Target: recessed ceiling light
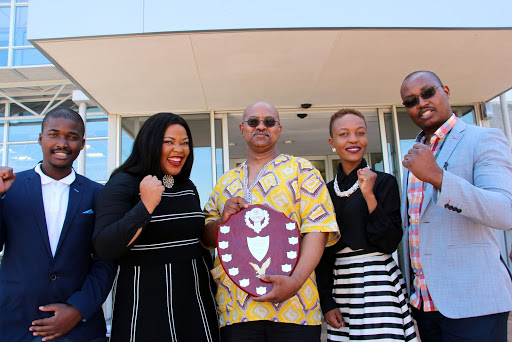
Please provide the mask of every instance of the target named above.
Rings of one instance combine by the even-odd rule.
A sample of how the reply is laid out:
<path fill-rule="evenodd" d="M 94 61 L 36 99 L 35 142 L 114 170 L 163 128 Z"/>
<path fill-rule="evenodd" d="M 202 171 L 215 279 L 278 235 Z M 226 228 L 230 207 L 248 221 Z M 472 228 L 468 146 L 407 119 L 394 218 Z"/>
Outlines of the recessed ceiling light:
<path fill-rule="evenodd" d="M 285 140 L 284 143 L 286 144 L 290 144 L 294 142 L 293 140 Z"/>
<path fill-rule="evenodd" d="M 233 142 L 231 142 L 227 145 L 231 146 L 235 146 L 237 144 Z"/>

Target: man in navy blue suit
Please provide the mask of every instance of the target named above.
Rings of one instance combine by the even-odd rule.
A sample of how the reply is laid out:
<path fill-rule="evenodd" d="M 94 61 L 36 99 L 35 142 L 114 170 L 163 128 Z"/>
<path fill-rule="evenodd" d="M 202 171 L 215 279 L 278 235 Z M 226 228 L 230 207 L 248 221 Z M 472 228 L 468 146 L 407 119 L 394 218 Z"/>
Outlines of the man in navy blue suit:
<path fill-rule="evenodd" d="M 48 113 L 43 121 L 39 141 L 43 154 L 43 161 L 32 169 L 15 174 L 10 167 L 0 167 L 0 250 L 3 246 L 4 254 L 0 267 L 0 340 L 5 341 L 57 341 L 61 342 L 76 341 L 105 341 L 106 331 L 105 322 L 101 306 L 110 291 L 115 274 L 115 266 L 96 257 L 92 245 L 96 198 L 102 186 L 74 172 L 71 165 L 85 145 L 83 120 L 77 113 L 69 109 L 56 109 Z"/>

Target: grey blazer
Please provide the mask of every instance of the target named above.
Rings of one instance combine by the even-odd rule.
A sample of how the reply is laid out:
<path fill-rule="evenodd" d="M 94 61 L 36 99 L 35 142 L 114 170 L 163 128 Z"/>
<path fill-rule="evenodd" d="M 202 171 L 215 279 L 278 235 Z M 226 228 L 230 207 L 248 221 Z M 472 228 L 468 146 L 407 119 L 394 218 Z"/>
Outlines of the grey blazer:
<path fill-rule="evenodd" d="M 459 119 L 448 136 L 436 160 L 438 165 L 444 169 L 441 192 L 427 182 L 420 218 L 419 233 L 420 256 L 426 283 L 436 308 L 445 316 L 451 318 L 465 318 L 504 312 L 512 310 L 512 281 L 508 270 L 501 259 L 495 230 L 507 230 L 512 228 L 512 152 L 502 132 L 497 129 L 490 129 L 468 125 Z M 408 238 L 407 188 L 408 170 L 404 168 L 402 207 L 402 219 L 404 227 L 403 249 L 404 253 L 404 271 L 409 294 L 412 286 Z"/>

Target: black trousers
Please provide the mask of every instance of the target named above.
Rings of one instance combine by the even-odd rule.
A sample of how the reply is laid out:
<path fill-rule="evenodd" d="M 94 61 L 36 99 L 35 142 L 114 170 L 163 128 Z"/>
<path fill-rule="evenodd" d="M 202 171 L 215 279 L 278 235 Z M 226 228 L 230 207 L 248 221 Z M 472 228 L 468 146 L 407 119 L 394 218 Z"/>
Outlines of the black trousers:
<path fill-rule="evenodd" d="M 248 322 L 238 323 L 226 326 L 220 329 L 222 342 L 283 342 L 287 341 L 316 342 L 320 342 L 321 329 L 321 325 L 303 325 L 265 321 Z"/>
<path fill-rule="evenodd" d="M 448 318 L 437 311 L 429 312 L 425 312 L 412 307 L 412 314 L 418 325 L 419 335 L 422 342 L 507 342 L 507 323 L 509 312 L 500 313 L 475 317 L 456 319 Z"/>

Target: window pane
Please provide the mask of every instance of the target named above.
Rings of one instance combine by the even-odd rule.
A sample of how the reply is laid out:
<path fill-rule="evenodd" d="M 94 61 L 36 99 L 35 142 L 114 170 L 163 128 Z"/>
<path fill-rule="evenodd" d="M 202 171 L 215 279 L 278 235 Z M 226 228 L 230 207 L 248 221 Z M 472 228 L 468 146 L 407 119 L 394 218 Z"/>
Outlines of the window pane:
<path fill-rule="evenodd" d="M 466 124 L 475 125 L 476 125 L 475 117 L 474 106 L 452 106 L 452 110 L 456 115 L 458 117 L 462 119 Z"/>
<path fill-rule="evenodd" d="M 416 137 L 421 130 L 421 129 L 416 126 L 410 118 L 405 108 L 400 106 L 397 110 L 397 123 L 399 132 L 400 142 L 400 150 L 401 154 L 399 160 L 402 161 L 404 157 L 412 147 L 414 145 Z M 400 180 L 399 182 L 401 185 L 402 183 Z"/>
<path fill-rule="evenodd" d="M 8 51 L 7 49 L 3 49 L 1 50 L 0 51 L 0 67 L 4 67 L 8 65 Z"/>
<path fill-rule="evenodd" d="M 3 104 L 0 104 L 0 117 L 5 117 L 5 107 L 7 107 Z"/>
<path fill-rule="evenodd" d="M 2 124 L 4 123 L 0 124 L 0 146 L 2 146 L 3 139 L 4 133 L 4 124 Z"/>
<path fill-rule="evenodd" d="M 87 121 L 86 132 L 86 137 L 107 137 L 108 135 L 108 122 L 107 117 L 102 117 L 98 118 L 90 119 L 88 117 Z"/>
<path fill-rule="evenodd" d="M 9 142 L 32 141 L 37 141 L 41 130 L 41 120 L 36 121 L 21 121 L 15 122 L 11 121 L 9 125 Z"/>
<path fill-rule="evenodd" d="M 401 160 L 398 154 L 398 148 L 395 143 L 396 138 L 394 129 L 393 128 L 393 123 L 392 116 L 391 112 L 385 112 L 384 116 L 386 135 L 387 144 L 388 148 L 388 155 L 390 167 L 390 172 L 398 181 L 401 167 Z M 399 187 L 401 184 L 399 181 Z"/>
<path fill-rule="evenodd" d="M 26 49 L 15 49 L 13 52 L 13 66 L 32 65 L 38 65 L 51 64 L 39 51 L 34 48 L 28 48 Z"/>
<path fill-rule="evenodd" d="M 212 189 L 211 158 L 211 147 L 194 147 L 194 162 L 190 178 L 194 183 L 198 191 L 200 199 L 201 207 L 204 207 L 208 199 Z"/>
<path fill-rule="evenodd" d="M 194 145 L 194 162 L 191 174 L 191 179 L 197 187 L 199 193 L 201 206 L 204 207 L 212 190 L 212 179 L 217 175 L 212 175 L 212 170 L 210 138 L 210 123 L 208 115 L 183 115 L 182 117 L 186 120 L 190 128 L 192 134 Z M 216 145 L 222 147 L 220 137 L 216 141 Z"/>
<path fill-rule="evenodd" d="M 216 176 L 217 174 L 216 180 L 220 179 L 220 177 L 224 174 L 223 161 L 223 149 L 221 148 L 216 148 Z"/>
<path fill-rule="evenodd" d="M 323 179 L 325 180 L 326 178 L 326 164 L 325 160 L 316 160 L 310 159 L 310 161 L 313 165 L 320 173 Z"/>
<path fill-rule="evenodd" d="M 222 122 L 219 118 L 214 120 L 215 125 L 216 137 L 216 180 L 217 180 L 224 174 L 224 170 L 223 157 L 224 156 L 222 146 Z"/>
<path fill-rule="evenodd" d="M 15 25 L 14 40 L 14 46 L 22 46 L 31 45 L 26 38 L 27 38 L 27 26 L 28 6 L 17 6 L 16 9 Z"/>
<path fill-rule="evenodd" d="M 86 150 L 86 168 L 85 175 L 92 180 L 97 181 L 107 181 L 107 156 L 108 140 L 100 140 L 98 141 L 86 141 L 85 152 Z"/>
<path fill-rule="evenodd" d="M 121 163 L 124 163 L 131 153 L 134 140 L 134 137 L 133 137 L 127 133 L 124 129 L 122 129 L 121 136 Z"/>
<path fill-rule="evenodd" d="M 0 10 L 0 46 L 3 47 L 8 47 L 9 43 L 9 38 L 10 16 L 10 7 L 1 7 Z"/>
<path fill-rule="evenodd" d="M 39 161 L 41 161 L 43 157 L 41 147 L 37 144 L 9 145 L 7 165 L 13 168 L 14 172 L 18 172 L 29 169 L 35 167 Z"/>
<path fill-rule="evenodd" d="M 121 127 L 122 131 L 121 134 L 121 163 L 124 163 L 131 153 L 134 140 L 143 123 L 149 118 L 146 116 L 142 117 L 123 117 L 121 123 Z"/>

